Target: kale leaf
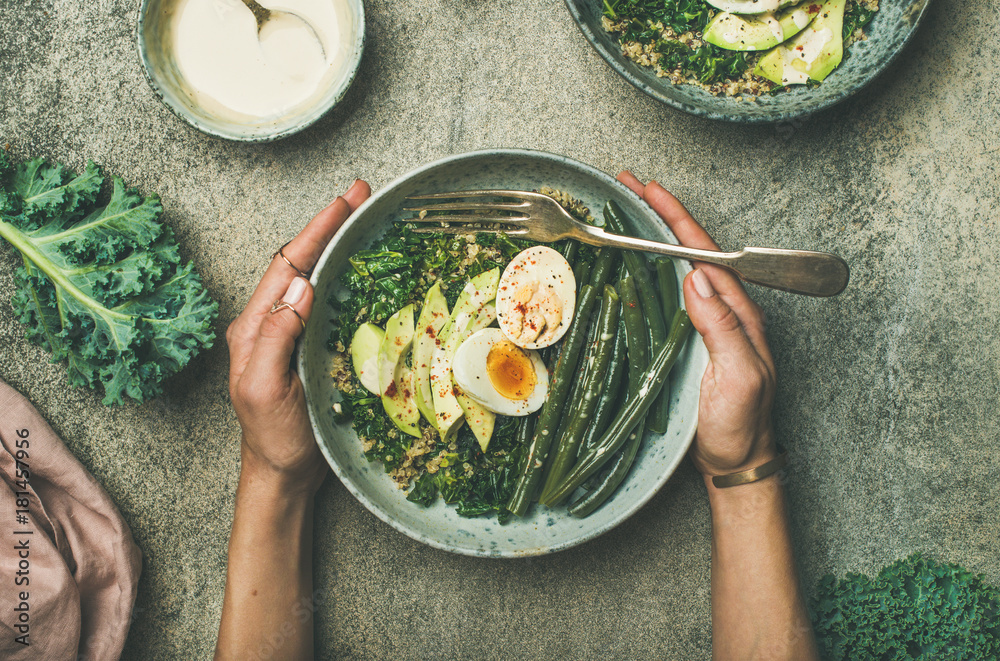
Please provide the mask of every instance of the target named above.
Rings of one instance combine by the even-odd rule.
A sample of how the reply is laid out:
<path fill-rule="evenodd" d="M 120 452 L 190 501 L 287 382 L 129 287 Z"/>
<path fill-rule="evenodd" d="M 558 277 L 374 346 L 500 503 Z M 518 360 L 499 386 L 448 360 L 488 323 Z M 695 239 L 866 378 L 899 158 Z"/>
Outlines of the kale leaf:
<path fill-rule="evenodd" d="M 916 554 L 883 569 L 874 580 L 860 574 L 849 574 L 841 580 L 829 575 L 821 579 L 817 595 L 810 601 L 810 610 L 822 657 L 830 661 L 888 661 L 949 659 L 955 661 L 969 661 L 1000 658 L 1000 590 L 985 583 L 982 576 L 973 575 L 958 565 L 938 563 Z"/>
<path fill-rule="evenodd" d="M 705 85 L 740 78 L 755 59 L 755 53 L 726 50 L 705 42 L 693 47 L 677 39 L 662 37 L 662 28 L 670 28 L 677 35 L 693 33 L 699 38 L 716 11 L 703 0 L 619 0 L 613 3 L 605 2 L 605 15 L 616 21 L 627 21 L 627 26 L 619 39 L 623 43 L 635 41 L 644 44 L 654 44 L 654 49 L 659 55 L 659 64 L 662 69 L 669 71 L 679 70 L 685 76 L 692 76 Z"/>
<path fill-rule="evenodd" d="M 506 506 L 518 479 L 518 467 L 525 449 L 516 442 L 517 418 L 498 416 L 494 432 L 486 453 L 483 453 L 473 434 L 466 425 L 460 429 L 455 441 L 455 451 L 447 455 L 447 462 L 435 473 L 425 473 L 416 480 L 407 500 L 429 507 L 436 499 L 439 493 L 446 502 L 457 504 L 456 511 L 460 516 L 473 517 L 495 513 L 499 523 L 504 524 L 511 516 Z"/>
<path fill-rule="evenodd" d="M 472 277 L 496 267 L 503 268 L 520 250 L 532 244 L 500 235 L 479 234 L 474 240 L 461 236 L 441 234 L 415 234 L 405 223 L 398 223 L 368 250 L 358 252 L 349 259 L 350 267 L 342 276 L 342 282 L 348 291 L 347 297 L 332 296 L 329 302 L 337 313 L 330 341 L 330 348 L 348 347 L 358 326 L 366 322 L 382 325 L 389 316 L 411 303 L 421 306 L 426 291 L 440 279 L 449 307 L 453 306 L 466 282 Z"/>
<path fill-rule="evenodd" d="M 714 10 L 703 0 L 617 0 L 613 2 L 606 0 L 604 14 L 613 20 L 630 19 L 643 25 L 650 23 L 660 23 L 680 34 L 690 31 L 701 32 L 711 19 Z"/>
<path fill-rule="evenodd" d="M 869 23 L 877 11 L 868 8 L 859 2 L 851 2 L 847 4 L 843 21 L 843 39 L 848 39 L 858 28 L 862 28 Z"/>
<path fill-rule="evenodd" d="M 126 396 L 140 402 L 162 393 L 161 381 L 184 367 L 200 350 L 211 346 L 215 336 L 211 326 L 218 312 L 191 264 L 182 265 L 174 235 L 158 220 L 163 208 L 155 194 L 143 199 L 115 176 L 109 202 L 101 206 L 97 201 L 104 179 L 97 165 L 89 162 L 83 173 L 76 176 L 61 165 L 38 159 L 12 166 L 5 151 L 0 151 L 0 235 L 20 252 L 24 264 L 15 273 L 17 289 L 12 302 L 29 339 L 52 353 L 52 361 L 65 360 L 71 386 L 103 387 L 105 405 L 121 404 Z"/>

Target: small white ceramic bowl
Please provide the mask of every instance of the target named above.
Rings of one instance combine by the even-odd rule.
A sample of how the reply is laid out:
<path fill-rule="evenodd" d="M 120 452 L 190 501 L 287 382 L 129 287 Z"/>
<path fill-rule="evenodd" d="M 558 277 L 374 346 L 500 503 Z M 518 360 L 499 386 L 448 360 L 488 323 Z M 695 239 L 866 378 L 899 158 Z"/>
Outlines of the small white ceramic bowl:
<path fill-rule="evenodd" d="M 240 123 L 216 116 L 198 105 L 187 91 L 181 74 L 174 61 L 166 27 L 169 16 L 169 7 L 178 0 L 142 0 L 139 10 L 136 36 L 139 55 L 148 84 L 165 105 L 186 123 L 207 134 L 235 141 L 252 142 L 269 142 L 297 133 L 313 124 L 342 100 L 357 74 L 363 53 L 365 37 L 365 18 L 363 0 L 336 0 L 347 3 L 356 27 L 343 70 L 331 79 L 328 89 L 312 104 L 282 118 L 254 123 Z"/>
<path fill-rule="evenodd" d="M 514 557 L 540 555 L 572 547 L 608 531 L 636 512 L 665 484 L 689 448 L 696 429 L 700 385 L 707 363 L 707 352 L 698 334 L 693 335 L 671 374 L 670 422 L 664 435 L 648 434 L 628 477 L 606 504 L 584 519 L 575 519 L 563 507 L 550 509 L 535 504 L 524 519 L 513 517 L 503 526 L 494 517 L 464 518 L 440 499 L 428 509 L 408 501 L 379 463 L 369 463 L 350 423 L 335 424 L 331 407 L 340 398 L 330 376 L 332 353 L 328 346 L 334 312 L 329 299 L 345 294 L 340 278 L 351 255 L 368 247 L 401 217 L 406 195 L 476 189 L 532 190 L 547 184 L 580 199 L 598 216 L 607 200 L 614 199 L 637 224 L 642 238 L 677 243 L 675 238 L 654 211 L 625 186 L 603 172 L 564 157 L 534 151 L 506 150 L 476 152 L 446 158 L 422 167 L 394 181 L 363 204 L 341 228 L 316 265 L 311 280 L 315 288 L 315 307 L 299 345 L 297 365 L 305 390 L 316 439 L 326 459 L 346 487 L 366 507 L 389 525 L 417 540 L 451 552 L 484 557 Z M 676 262 L 678 285 L 691 267 L 685 261 Z"/>

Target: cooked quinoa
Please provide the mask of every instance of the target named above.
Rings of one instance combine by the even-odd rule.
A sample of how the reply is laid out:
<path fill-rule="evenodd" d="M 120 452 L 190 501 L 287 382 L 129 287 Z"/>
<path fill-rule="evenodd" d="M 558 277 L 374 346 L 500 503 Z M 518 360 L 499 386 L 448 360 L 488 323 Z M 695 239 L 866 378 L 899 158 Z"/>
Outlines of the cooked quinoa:
<path fill-rule="evenodd" d="M 759 76 L 754 75 L 753 71 L 760 57 L 767 51 L 751 52 L 725 51 L 704 42 L 700 30 L 687 30 L 679 33 L 662 21 L 644 20 L 639 16 L 619 16 L 613 19 L 606 14 L 602 18 L 602 25 L 607 32 L 617 35 L 624 56 L 642 66 L 652 68 L 657 77 L 668 79 L 673 84 L 685 84 L 698 87 L 715 96 L 735 97 L 739 100 L 754 100 L 759 96 L 787 89 Z M 666 53 L 682 49 L 693 57 L 710 51 L 727 56 L 733 69 L 743 68 L 742 73 L 726 76 L 708 76 L 684 65 L 668 65 Z M 878 0 L 848 0 L 844 16 L 872 14 L 878 10 Z M 844 39 L 845 51 L 852 44 L 867 38 L 862 27 L 856 27 Z M 705 25 L 719 11 L 702 1 Z M 642 38 L 632 39 L 627 37 L 638 35 Z M 665 6 L 674 0 L 664 0 Z M 869 20 L 864 17 L 862 24 Z"/>

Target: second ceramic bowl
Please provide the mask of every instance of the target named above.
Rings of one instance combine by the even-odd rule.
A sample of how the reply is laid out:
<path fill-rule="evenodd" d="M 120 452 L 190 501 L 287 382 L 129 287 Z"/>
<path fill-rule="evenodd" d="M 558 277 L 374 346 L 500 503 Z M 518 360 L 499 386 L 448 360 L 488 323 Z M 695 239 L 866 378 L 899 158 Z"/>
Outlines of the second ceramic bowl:
<path fill-rule="evenodd" d="M 754 101 L 741 100 L 737 97 L 715 96 L 700 88 L 684 84 L 672 85 L 669 79 L 657 77 L 651 67 L 643 67 L 625 57 L 615 37 L 604 29 L 601 22 L 604 6 L 600 0 L 565 0 L 566 6 L 584 36 L 598 54 L 620 75 L 637 88 L 652 97 L 682 111 L 705 117 L 743 123 L 783 122 L 815 113 L 842 101 L 868 84 L 885 69 L 899 55 L 914 33 L 930 0 L 881 0 L 879 10 L 865 30 L 869 39 L 852 44 L 843 63 L 818 87 L 795 86 L 791 91 L 771 96 L 763 96 Z"/>

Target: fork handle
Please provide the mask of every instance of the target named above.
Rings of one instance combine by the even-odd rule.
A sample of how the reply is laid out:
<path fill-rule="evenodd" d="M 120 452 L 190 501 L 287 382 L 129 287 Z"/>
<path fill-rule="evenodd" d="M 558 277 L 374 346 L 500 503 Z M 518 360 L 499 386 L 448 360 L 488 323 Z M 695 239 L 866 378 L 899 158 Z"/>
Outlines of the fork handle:
<path fill-rule="evenodd" d="M 747 247 L 737 252 L 723 252 L 698 249 L 612 234 L 591 226 L 584 226 L 579 233 L 574 233 L 574 238 L 594 246 L 607 246 L 644 251 L 713 264 L 729 269 L 744 281 L 793 293 L 821 297 L 833 296 L 843 292 L 849 281 L 849 267 L 843 259 L 831 253 L 811 251 L 753 247 Z"/>

